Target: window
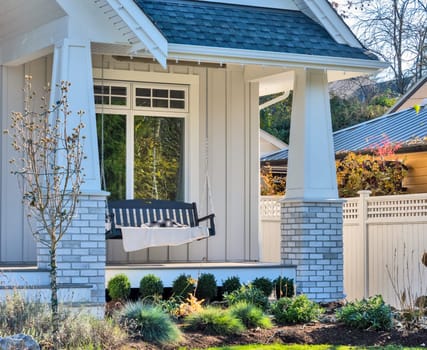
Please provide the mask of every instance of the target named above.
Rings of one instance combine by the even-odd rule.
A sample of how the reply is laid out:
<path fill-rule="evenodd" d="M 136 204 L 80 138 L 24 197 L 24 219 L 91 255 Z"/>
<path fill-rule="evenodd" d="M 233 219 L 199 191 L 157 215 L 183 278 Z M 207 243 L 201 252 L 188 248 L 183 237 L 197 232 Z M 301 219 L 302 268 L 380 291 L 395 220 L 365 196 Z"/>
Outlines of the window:
<path fill-rule="evenodd" d="M 187 87 L 156 85 L 158 86 L 153 86 L 148 84 L 139 84 L 135 86 L 134 96 L 135 95 L 134 105 L 136 109 L 168 110 L 182 112 L 187 112 Z"/>
<path fill-rule="evenodd" d="M 103 84 L 95 82 L 94 88 L 97 111 L 97 127 L 100 162 L 102 168 L 101 174 L 105 182 L 106 190 L 110 192 L 110 199 L 141 198 L 149 198 L 179 200 L 185 200 L 185 154 L 186 134 L 187 86 L 152 85 L 136 83 L 124 84 L 109 83 Z"/>
<path fill-rule="evenodd" d="M 99 82 L 94 85 L 94 91 L 95 105 L 99 105 L 121 107 L 126 107 L 129 105 L 128 100 L 128 94 L 129 86 L 122 84 L 104 84 Z"/>

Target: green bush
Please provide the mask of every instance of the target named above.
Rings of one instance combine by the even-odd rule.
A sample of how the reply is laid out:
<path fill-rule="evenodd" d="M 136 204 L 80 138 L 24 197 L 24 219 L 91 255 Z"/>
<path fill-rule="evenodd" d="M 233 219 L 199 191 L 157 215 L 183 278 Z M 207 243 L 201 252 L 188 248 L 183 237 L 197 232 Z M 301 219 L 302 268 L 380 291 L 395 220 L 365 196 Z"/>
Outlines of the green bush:
<path fill-rule="evenodd" d="M 163 344 L 170 344 L 177 343 L 181 337 L 181 333 L 178 328 L 168 315 L 161 308 L 139 302 L 131 302 L 126 304 L 120 312 L 119 316 L 120 322 L 125 329 L 127 329 L 131 336 L 135 338 L 141 338 L 145 341 Z"/>
<path fill-rule="evenodd" d="M 145 299 L 148 298 L 153 299 L 157 297 L 157 298 L 163 294 L 164 287 L 162 282 L 161 279 L 153 274 L 148 274 L 141 279 L 140 284 L 140 288 L 139 290 L 141 298 Z"/>
<path fill-rule="evenodd" d="M 223 293 L 230 293 L 234 291 L 239 289 L 241 286 L 240 280 L 238 276 L 232 276 L 230 277 L 229 277 L 223 281 L 222 288 Z"/>
<path fill-rule="evenodd" d="M 240 320 L 244 324 L 246 328 L 257 328 L 257 327 L 261 328 L 268 329 L 272 327 L 272 323 L 269 317 L 264 314 L 262 310 L 254 305 L 250 304 L 246 302 L 242 301 L 235 304 L 231 306 L 229 311 L 232 315 Z"/>
<path fill-rule="evenodd" d="M 181 274 L 173 281 L 172 286 L 172 291 L 174 295 L 175 296 L 179 298 L 183 298 L 185 299 L 188 295 L 189 293 L 193 293 L 195 288 L 195 282 L 193 278 L 189 275 L 183 274 Z"/>
<path fill-rule="evenodd" d="M 347 325 L 356 328 L 363 329 L 386 330 L 390 329 L 392 325 L 392 312 L 390 306 L 384 303 L 382 296 L 378 295 L 379 296 L 374 296 L 368 299 L 363 299 L 359 301 L 350 302 L 336 312 L 337 320 L 341 321 Z"/>
<path fill-rule="evenodd" d="M 295 294 L 294 283 L 293 279 L 289 279 L 285 277 L 280 276 L 273 281 L 276 297 L 277 300 L 283 297 L 293 297 Z"/>
<path fill-rule="evenodd" d="M 252 286 L 262 291 L 266 297 L 269 297 L 271 295 L 273 288 L 273 284 L 271 280 L 265 277 L 258 277 L 253 280 L 251 284 L 252 284 Z"/>
<path fill-rule="evenodd" d="M 197 286 L 195 294 L 198 299 L 204 299 L 208 302 L 217 296 L 217 285 L 216 280 L 214 275 L 210 273 L 202 273 L 199 278 L 197 282 Z"/>
<path fill-rule="evenodd" d="M 304 295 L 301 295 L 290 298 L 282 298 L 273 303 L 271 307 L 271 311 L 277 323 L 282 324 L 291 324 L 304 323 L 316 320 L 320 315 L 323 311 L 321 307 L 316 303 L 310 300 Z"/>
<path fill-rule="evenodd" d="M 202 331 L 209 334 L 222 335 L 227 335 L 238 334 L 244 331 L 244 327 L 240 320 L 232 315 L 229 311 L 214 307 L 208 307 L 198 312 L 193 313 L 185 318 L 186 327 L 191 330 Z"/>
<path fill-rule="evenodd" d="M 239 289 L 232 292 L 224 295 L 224 298 L 228 305 L 230 306 L 242 301 L 252 304 L 260 308 L 264 311 L 268 309 L 269 305 L 268 299 L 262 291 L 250 285 L 247 286 L 243 285 Z"/>
<path fill-rule="evenodd" d="M 131 285 L 128 277 L 124 274 L 118 274 L 111 279 L 109 280 L 107 288 L 108 289 L 108 293 L 111 299 L 114 300 L 124 300 L 128 298 L 130 294 L 131 290 Z"/>

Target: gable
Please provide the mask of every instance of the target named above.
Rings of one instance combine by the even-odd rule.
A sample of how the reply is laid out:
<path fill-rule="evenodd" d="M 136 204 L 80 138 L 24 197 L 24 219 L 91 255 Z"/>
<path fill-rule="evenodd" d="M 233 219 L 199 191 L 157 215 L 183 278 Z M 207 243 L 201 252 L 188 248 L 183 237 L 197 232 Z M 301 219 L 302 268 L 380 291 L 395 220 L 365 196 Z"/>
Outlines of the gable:
<path fill-rule="evenodd" d="M 135 0 L 135 2 L 164 35 L 169 44 L 175 44 L 210 47 L 283 53 L 371 60 L 378 60 L 361 48 L 337 43 L 331 35 L 318 23 L 300 11 L 247 6 L 191 0 Z"/>

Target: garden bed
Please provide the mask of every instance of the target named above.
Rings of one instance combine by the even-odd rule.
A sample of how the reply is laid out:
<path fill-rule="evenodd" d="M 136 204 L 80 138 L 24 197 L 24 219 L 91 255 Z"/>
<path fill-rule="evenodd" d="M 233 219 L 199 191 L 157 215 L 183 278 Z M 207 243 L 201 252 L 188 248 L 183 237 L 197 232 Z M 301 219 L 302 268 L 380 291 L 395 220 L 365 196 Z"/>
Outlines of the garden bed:
<path fill-rule="evenodd" d="M 184 338 L 179 345 L 188 349 L 200 349 L 217 346 L 255 344 L 270 344 L 274 343 L 293 344 L 320 344 L 341 345 L 364 346 L 375 346 L 396 345 L 416 347 L 427 347 L 427 329 L 423 329 L 411 331 L 398 330 L 384 331 L 380 331 L 360 330 L 347 327 L 341 324 L 316 322 L 311 324 L 276 327 L 267 330 L 265 329 L 249 330 L 239 335 L 235 335 L 226 337 L 209 335 L 197 332 L 192 332 L 184 331 Z M 176 349 L 178 345 L 172 346 L 158 346 L 141 342 L 130 342 L 121 350 L 136 349 L 159 350 Z"/>

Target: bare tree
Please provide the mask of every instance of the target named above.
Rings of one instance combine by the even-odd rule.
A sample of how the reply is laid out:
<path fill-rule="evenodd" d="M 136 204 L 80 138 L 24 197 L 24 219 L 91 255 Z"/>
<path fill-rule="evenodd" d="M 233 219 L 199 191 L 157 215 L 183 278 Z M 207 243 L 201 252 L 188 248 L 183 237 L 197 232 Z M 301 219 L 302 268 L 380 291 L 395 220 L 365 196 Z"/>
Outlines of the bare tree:
<path fill-rule="evenodd" d="M 60 240 L 66 233 L 76 212 L 80 188 L 83 182 L 82 165 L 83 156 L 81 131 L 84 126 L 81 120 L 83 112 L 72 115 L 69 109 L 67 96 L 70 83 L 62 81 L 59 87 L 60 91 L 60 98 L 50 107 L 46 97 L 42 97 L 42 104 L 38 107 L 31 85 L 31 77 L 27 76 L 24 91 L 24 112 L 12 112 L 11 117 L 11 126 L 8 132 L 12 139 L 12 145 L 19 158 L 11 160 L 13 173 L 17 175 L 32 233 L 37 241 L 49 249 L 50 259 L 51 311 L 52 317 L 53 337 L 57 336 L 60 323 L 58 308 L 57 261 L 57 250 Z M 77 121 L 70 121 L 71 118 L 77 118 Z"/>
<path fill-rule="evenodd" d="M 391 63 L 391 71 L 399 92 L 403 94 L 407 89 L 409 85 L 420 78 L 426 70 L 427 18 L 427 0 L 345 0 L 340 3 L 330 0 L 331 4 L 336 8 L 342 16 L 348 19 L 359 38 L 366 47 L 383 59 Z"/>

